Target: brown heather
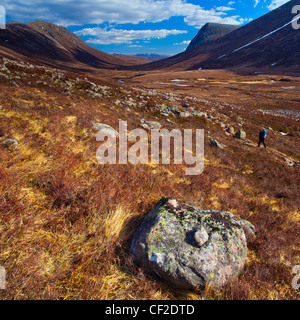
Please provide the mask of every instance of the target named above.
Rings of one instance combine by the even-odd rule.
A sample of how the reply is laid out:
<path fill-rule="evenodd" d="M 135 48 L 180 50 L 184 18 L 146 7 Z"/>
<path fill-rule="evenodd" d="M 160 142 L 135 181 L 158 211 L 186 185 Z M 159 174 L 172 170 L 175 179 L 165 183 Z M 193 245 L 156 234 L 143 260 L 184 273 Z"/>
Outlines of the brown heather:
<path fill-rule="evenodd" d="M 72 96 L 66 96 L 60 82 L 51 87 L 34 83 L 43 77 L 47 79 L 46 71 L 39 69 L 31 73 L 26 81 L 18 79 L 19 88 L 8 85 L 6 80 L 0 80 L 0 103 L 4 108 L 0 110 L 0 142 L 9 137 L 16 139 L 20 144 L 7 148 L 0 144 L 0 264 L 6 268 L 7 277 L 6 290 L 0 290 L 0 299 L 194 299 L 247 299 L 290 300 L 299 299 L 299 293 L 291 287 L 293 265 L 300 265 L 299 191 L 300 179 L 299 166 L 289 167 L 278 152 L 299 160 L 299 124 L 283 117 L 279 127 L 293 133 L 293 137 L 284 137 L 270 131 L 268 143 L 272 148 L 265 150 L 225 135 L 223 129 L 216 123 L 196 118 L 174 120 L 174 124 L 166 122 L 164 117 L 151 110 L 155 105 L 155 98 L 150 98 L 144 109 L 132 108 L 132 112 L 126 112 L 124 105 L 115 106 L 113 101 L 122 99 L 123 90 L 112 83 L 113 98 L 92 98 L 78 87 Z M 130 242 L 142 219 L 162 196 L 170 196 L 187 203 L 206 209 L 227 210 L 255 225 L 257 232 L 256 241 L 250 246 L 244 270 L 237 281 L 228 285 L 219 292 L 209 290 L 185 291 L 173 289 L 151 274 L 145 274 L 134 265 L 129 255 Z M 171 165 L 108 165 L 102 166 L 97 163 L 95 155 L 99 144 L 91 122 L 97 121 L 109 124 L 118 130 L 118 119 L 128 120 L 129 129 L 138 128 L 140 118 L 155 119 L 155 115 L 165 128 L 203 128 L 227 146 L 224 150 L 210 148 L 206 136 L 205 153 L 205 171 L 199 176 L 185 176 L 185 166 Z M 263 120 L 240 110 L 240 116 L 246 119 L 245 127 L 249 140 L 256 144 L 257 132 Z M 279 122 L 273 115 L 265 115 L 262 124 L 271 126 Z M 230 114 L 230 107 L 222 112 Z M 237 127 L 236 121 L 232 118 L 232 124 Z M 76 76 L 68 73 L 68 78 Z"/>

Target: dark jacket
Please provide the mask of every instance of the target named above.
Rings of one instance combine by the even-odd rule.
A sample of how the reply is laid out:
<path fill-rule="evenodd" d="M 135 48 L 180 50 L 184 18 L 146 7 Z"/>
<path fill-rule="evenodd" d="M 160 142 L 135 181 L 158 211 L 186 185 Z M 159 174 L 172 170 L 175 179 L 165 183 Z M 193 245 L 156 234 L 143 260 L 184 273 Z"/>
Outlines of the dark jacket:
<path fill-rule="evenodd" d="M 259 138 L 260 140 L 264 140 L 265 139 L 267 135 L 267 131 L 264 129 L 265 130 L 261 130 L 259 134 Z"/>

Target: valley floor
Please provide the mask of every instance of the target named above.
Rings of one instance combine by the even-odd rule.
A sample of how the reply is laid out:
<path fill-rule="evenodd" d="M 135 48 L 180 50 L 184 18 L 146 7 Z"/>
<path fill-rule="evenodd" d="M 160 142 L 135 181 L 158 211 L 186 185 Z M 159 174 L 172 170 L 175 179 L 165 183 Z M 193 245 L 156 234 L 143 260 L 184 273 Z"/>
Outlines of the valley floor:
<path fill-rule="evenodd" d="M 242 299 L 299 300 L 299 292 L 292 288 L 293 267 L 300 264 L 299 162 L 300 130 L 300 78 L 274 75 L 239 75 L 226 71 L 206 71 L 151 73 L 120 71 L 104 71 L 88 74 L 77 74 L 5 60 L 0 68 L 0 265 L 5 267 L 7 276 L 6 290 L 0 290 L 1 299 L 192 299 Z M 130 241 L 145 215 L 165 195 L 201 208 L 227 211 L 254 224 L 256 229 L 256 241 L 248 247 L 248 255 L 243 272 L 235 283 L 230 283 L 219 292 L 209 290 L 183 291 L 172 288 L 151 274 L 145 274 L 133 264 L 129 254 Z M 141 127 L 141 119 L 159 122 L 165 129 L 205 129 L 205 171 L 199 176 L 185 176 L 185 165 L 100 165 L 96 159 L 96 151 L 100 144 L 96 139 L 95 123 L 104 123 L 118 130 L 119 120 L 127 121 L 129 130 Z M 258 131 L 263 127 L 268 129 L 267 149 L 257 147 Z M 237 139 L 227 130 L 229 126 L 246 131 L 246 139 Z M 225 145 L 223 149 L 209 145 L 212 138 Z M 8 143 L 6 139 L 14 139 L 17 144 Z"/>

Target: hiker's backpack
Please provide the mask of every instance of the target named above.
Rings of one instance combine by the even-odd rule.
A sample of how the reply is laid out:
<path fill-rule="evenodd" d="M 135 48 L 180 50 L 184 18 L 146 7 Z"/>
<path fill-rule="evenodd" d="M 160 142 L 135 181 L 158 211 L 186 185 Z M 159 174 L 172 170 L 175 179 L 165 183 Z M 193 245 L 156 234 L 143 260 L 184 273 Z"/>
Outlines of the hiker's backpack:
<path fill-rule="evenodd" d="M 263 138 L 265 139 L 267 136 L 267 130 L 265 128 L 263 131 Z"/>

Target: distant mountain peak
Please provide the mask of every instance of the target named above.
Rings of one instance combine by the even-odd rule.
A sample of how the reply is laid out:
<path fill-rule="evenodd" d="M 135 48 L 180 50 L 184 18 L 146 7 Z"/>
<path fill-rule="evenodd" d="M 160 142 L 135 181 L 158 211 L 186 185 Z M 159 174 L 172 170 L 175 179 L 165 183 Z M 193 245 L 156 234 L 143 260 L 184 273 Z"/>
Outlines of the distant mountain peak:
<path fill-rule="evenodd" d="M 200 29 L 198 33 L 188 46 L 186 50 L 190 50 L 216 40 L 233 31 L 241 27 L 239 26 L 226 24 L 214 23 L 208 22 L 210 23 L 207 23 Z"/>

